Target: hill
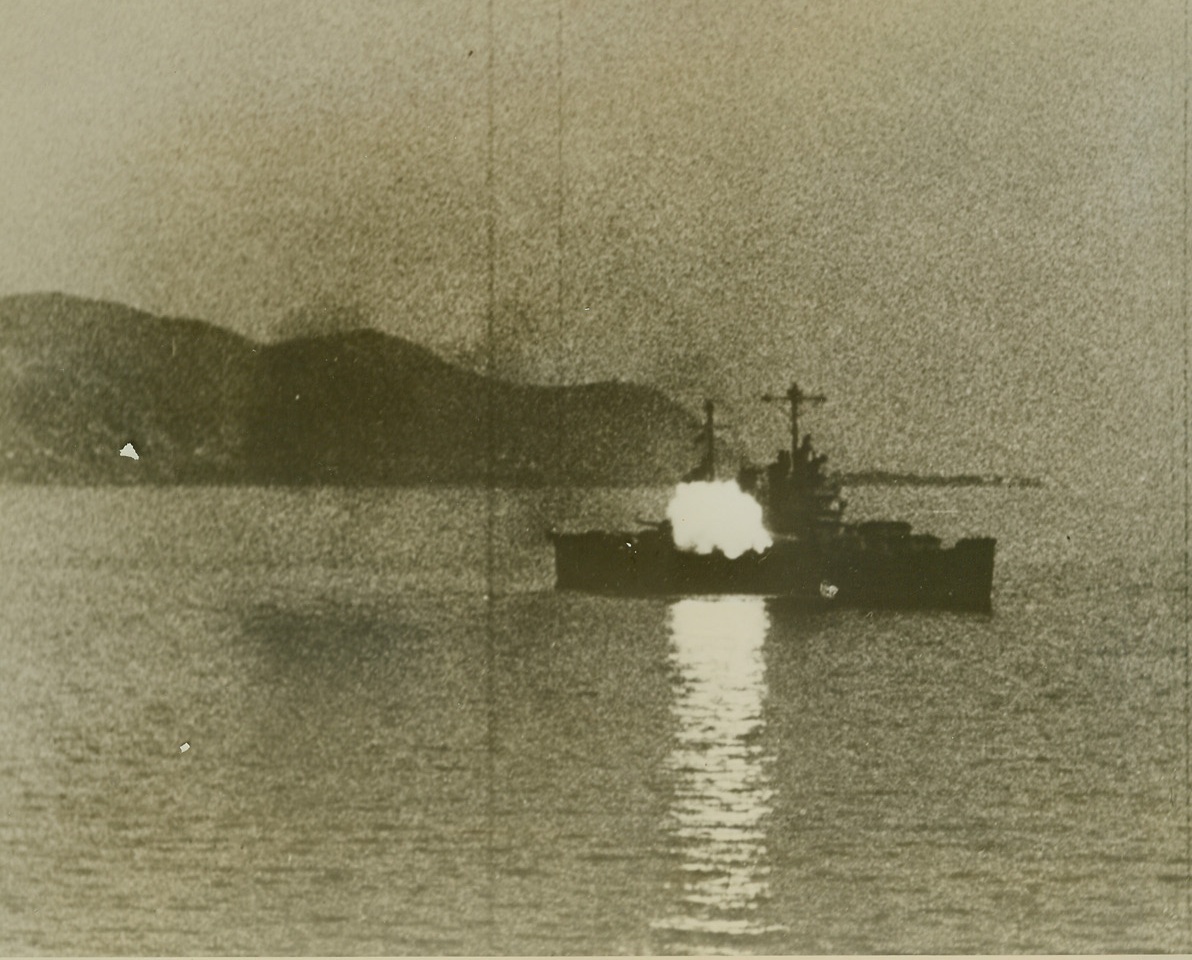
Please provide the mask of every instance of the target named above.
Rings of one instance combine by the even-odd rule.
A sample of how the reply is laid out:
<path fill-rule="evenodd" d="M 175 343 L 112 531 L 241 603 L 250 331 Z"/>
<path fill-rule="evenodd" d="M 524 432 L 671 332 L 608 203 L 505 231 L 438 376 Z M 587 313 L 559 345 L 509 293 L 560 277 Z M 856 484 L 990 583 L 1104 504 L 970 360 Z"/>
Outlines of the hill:
<path fill-rule="evenodd" d="M 417 344 L 370 329 L 263 345 L 202 321 L 158 317 L 120 305 L 53 294 L 0 297 L 0 481 L 61 483 L 474 484 L 640 485 L 675 482 L 694 462 L 692 440 L 699 424 L 690 413 L 652 388 L 618 382 L 559 387 L 517 385 L 487 378 L 452 365 Z M 139 461 L 117 456 L 126 441 L 134 444 Z"/>

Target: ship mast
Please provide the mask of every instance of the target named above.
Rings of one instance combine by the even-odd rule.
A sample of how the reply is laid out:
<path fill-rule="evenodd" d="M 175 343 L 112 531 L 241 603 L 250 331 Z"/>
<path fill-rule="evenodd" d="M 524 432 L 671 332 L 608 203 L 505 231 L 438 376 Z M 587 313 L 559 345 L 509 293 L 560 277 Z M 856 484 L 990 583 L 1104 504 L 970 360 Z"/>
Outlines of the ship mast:
<path fill-rule="evenodd" d="M 793 383 L 785 395 L 781 397 L 770 394 L 763 395 L 762 400 L 769 402 L 775 402 L 784 400 L 790 404 L 791 435 L 791 454 L 794 458 L 800 445 L 799 419 L 800 407 L 805 404 L 821 404 L 827 401 L 825 395 L 810 395 L 803 392 L 797 383 Z"/>
<path fill-rule="evenodd" d="M 705 417 L 705 423 L 700 437 L 705 442 L 705 450 L 707 481 L 714 481 L 716 477 L 715 447 L 714 412 L 714 402 L 708 398 L 704 403 Z"/>
<path fill-rule="evenodd" d="M 709 399 L 704 402 L 705 421 L 700 431 L 695 438 L 695 443 L 701 445 L 704 451 L 697 466 L 683 478 L 684 482 L 701 481 L 711 482 L 716 480 L 714 409 L 713 401 Z"/>

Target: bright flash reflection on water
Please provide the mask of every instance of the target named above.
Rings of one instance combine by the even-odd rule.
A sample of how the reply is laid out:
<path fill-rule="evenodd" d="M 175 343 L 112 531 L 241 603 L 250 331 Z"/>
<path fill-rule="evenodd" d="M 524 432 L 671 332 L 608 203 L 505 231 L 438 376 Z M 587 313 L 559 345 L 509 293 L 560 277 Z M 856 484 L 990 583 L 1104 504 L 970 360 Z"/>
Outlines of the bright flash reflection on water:
<path fill-rule="evenodd" d="M 679 677 L 672 708 L 680 725 L 668 763 L 675 776 L 675 793 L 671 808 L 672 842 L 681 859 L 680 901 L 676 914 L 654 923 L 656 929 L 709 938 L 700 952 L 712 952 L 718 945 L 738 953 L 742 944 L 731 942 L 734 937 L 752 937 L 779 929 L 764 923 L 757 913 L 769 894 L 765 819 L 771 811 L 770 760 L 762 743 L 765 685 L 762 649 L 769 624 L 764 598 L 728 597 L 712 599 L 685 599 L 673 605 L 670 612 L 671 658 Z"/>

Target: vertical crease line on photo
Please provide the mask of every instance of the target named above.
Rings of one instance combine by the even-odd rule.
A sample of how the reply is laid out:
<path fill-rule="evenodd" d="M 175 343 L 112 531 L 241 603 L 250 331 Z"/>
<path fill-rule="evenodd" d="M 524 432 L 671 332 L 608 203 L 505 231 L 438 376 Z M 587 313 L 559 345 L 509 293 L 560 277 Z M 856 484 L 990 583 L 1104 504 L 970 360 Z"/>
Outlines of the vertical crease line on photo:
<path fill-rule="evenodd" d="M 1192 625 L 1192 609 L 1190 601 L 1190 498 L 1192 491 L 1190 452 L 1189 399 L 1190 355 L 1189 304 L 1189 70 L 1191 66 L 1189 54 L 1189 10 L 1192 0 L 1185 0 L 1182 60 L 1182 127 L 1183 131 L 1181 243 L 1176 247 L 1182 250 L 1180 318 L 1183 359 L 1183 378 L 1181 404 L 1181 417 L 1183 425 L 1183 524 L 1184 542 L 1182 570 L 1182 602 L 1184 678 L 1184 796 L 1185 874 L 1183 902 L 1186 934 L 1192 927 L 1192 652 L 1189 648 Z"/>
<path fill-rule="evenodd" d="M 563 29 L 563 0 L 556 0 L 556 78 L 556 166 L 557 186 L 556 229 L 556 314 L 558 329 L 557 343 L 565 349 L 566 337 L 564 275 L 564 222 L 565 200 L 564 154 Z M 553 473 L 555 483 L 562 479 L 562 455 L 564 420 L 564 394 L 560 394 L 555 409 L 555 434 L 554 467 L 547 473 L 548 481 Z M 569 362 L 562 362 L 559 367 L 560 372 L 569 369 Z"/>
<path fill-rule="evenodd" d="M 555 385 L 556 393 L 553 464 L 546 474 L 546 483 L 556 485 L 563 482 L 563 446 L 566 406 L 571 378 L 571 366 L 566 334 L 564 271 L 565 262 L 564 249 L 565 178 L 564 171 L 564 91 L 563 84 L 564 62 L 563 32 L 565 0 L 556 0 L 555 69 L 556 95 L 556 174 L 557 178 L 556 235 L 556 314 L 557 332 L 556 341 L 557 361 Z M 552 604 L 554 633 L 556 637 L 563 636 L 563 613 L 558 604 Z M 551 547 L 552 576 L 554 573 L 555 545 L 552 539 Z M 552 516 L 547 519 L 553 530 L 556 518 Z M 557 502 L 551 491 L 546 502 Z"/>
<path fill-rule="evenodd" d="M 496 954 L 496 883 L 495 840 L 496 763 L 495 694 L 496 672 L 494 606 L 495 555 L 494 419 L 493 398 L 496 261 L 495 131 L 495 45 L 494 0 L 487 1 L 486 129 L 486 160 L 485 175 L 487 191 L 486 229 L 487 279 L 485 326 L 485 407 L 483 428 L 485 432 L 485 553 L 484 615 L 485 619 L 485 708 L 486 838 L 485 857 L 488 954 Z"/>

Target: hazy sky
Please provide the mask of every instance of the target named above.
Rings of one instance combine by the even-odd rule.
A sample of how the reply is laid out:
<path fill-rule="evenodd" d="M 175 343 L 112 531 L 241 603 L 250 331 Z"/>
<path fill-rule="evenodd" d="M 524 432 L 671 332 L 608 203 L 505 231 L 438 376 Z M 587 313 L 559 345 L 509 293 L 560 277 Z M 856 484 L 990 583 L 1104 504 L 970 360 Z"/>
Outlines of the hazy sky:
<path fill-rule="evenodd" d="M 263 338 L 312 327 L 363 321 L 465 359 L 483 351 L 488 299 L 488 100 L 491 82 L 497 368 L 507 375 L 556 383 L 615 377 L 658 383 L 690 403 L 711 392 L 750 441 L 780 433 L 751 430 L 754 395 L 798 379 L 833 399 L 813 425 L 840 466 L 1042 474 L 1069 482 L 1168 483 L 1180 461 L 1185 282 L 1185 8 L 1175 0 L 865 2 L 607 2 L 494 2 L 492 47 L 487 2 L 335 0 L 3 0 L 0 20 L 0 293 L 54 289 L 208 319 Z"/>

